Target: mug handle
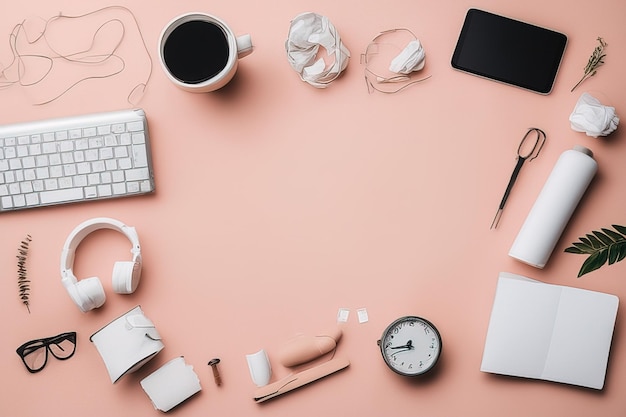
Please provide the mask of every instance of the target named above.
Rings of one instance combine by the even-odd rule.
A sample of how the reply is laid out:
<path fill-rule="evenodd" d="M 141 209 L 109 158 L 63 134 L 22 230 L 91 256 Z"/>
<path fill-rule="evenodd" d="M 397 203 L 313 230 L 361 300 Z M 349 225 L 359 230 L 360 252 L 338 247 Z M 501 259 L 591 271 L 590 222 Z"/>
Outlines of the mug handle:
<path fill-rule="evenodd" d="M 240 36 L 236 38 L 237 49 L 238 53 L 238 59 L 242 58 L 248 55 L 253 51 L 253 47 L 250 34 L 246 34 Z"/>

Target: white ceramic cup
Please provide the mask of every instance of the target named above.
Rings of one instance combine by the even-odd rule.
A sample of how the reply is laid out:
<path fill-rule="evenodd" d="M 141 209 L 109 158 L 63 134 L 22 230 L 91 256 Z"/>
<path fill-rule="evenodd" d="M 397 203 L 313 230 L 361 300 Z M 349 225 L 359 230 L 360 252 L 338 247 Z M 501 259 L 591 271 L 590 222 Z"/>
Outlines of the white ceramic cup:
<path fill-rule="evenodd" d="M 211 92 L 225 86 L 235 75 L 238 65 L 238 60 L 250 54 L 253 49 L 250 35 L 246 34 L 236 37 L 228 25 L 217 17 L 201 12 L 192 12 L 183 14 L 171 20 L 163 29 L 159 39 L 158 54 L 161 65 L 169 79 L 176 85 L 184 90 L 199 93 Z"/>

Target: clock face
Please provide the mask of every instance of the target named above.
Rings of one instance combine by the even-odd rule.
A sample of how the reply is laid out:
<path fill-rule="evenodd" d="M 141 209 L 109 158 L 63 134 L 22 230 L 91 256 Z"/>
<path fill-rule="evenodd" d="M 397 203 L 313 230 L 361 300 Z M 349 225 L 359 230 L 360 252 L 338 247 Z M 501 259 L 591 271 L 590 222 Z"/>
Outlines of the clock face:
<path fill-rule="evenodd" d="M 433 324 L 422 318 L 414 316 L 407 316 L 398 319 L 389 325 L 378 342 L 385 363 L 396 373 L 406 376 L 416 376 L 431 370 L 437 362 L 441 353 L 442 347 L 441 336 Z"/>

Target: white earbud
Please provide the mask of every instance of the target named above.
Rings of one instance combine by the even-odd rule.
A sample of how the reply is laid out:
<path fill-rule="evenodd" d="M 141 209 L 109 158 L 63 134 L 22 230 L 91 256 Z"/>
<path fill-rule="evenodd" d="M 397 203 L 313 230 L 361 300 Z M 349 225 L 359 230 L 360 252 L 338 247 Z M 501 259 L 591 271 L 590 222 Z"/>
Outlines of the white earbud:
<path fill-rule="evenodd" d="M 418 71 L 424 68 L 425 64 L 425 52 L 423 47 L 418 39 L 414 39 L 392 60 L 389 69 L 392 72 L 400 74 L 409 74 L 414 71 Z"/>

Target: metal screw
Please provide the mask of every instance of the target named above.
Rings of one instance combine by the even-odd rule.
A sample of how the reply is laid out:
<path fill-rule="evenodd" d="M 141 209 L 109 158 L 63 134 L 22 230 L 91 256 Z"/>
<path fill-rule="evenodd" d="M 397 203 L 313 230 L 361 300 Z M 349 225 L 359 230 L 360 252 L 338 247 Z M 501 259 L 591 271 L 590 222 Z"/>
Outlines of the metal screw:
<path fill-rule="evenodd" d="M 217 365 L 220 361 L 220 359 L 218 358 L 213 358 L 215 359 L 211 359 L 208 363 L 209 366 L 211 366 L 215 382 L 219 387 L 221 384 L 221 378 Z"/>

